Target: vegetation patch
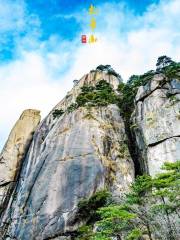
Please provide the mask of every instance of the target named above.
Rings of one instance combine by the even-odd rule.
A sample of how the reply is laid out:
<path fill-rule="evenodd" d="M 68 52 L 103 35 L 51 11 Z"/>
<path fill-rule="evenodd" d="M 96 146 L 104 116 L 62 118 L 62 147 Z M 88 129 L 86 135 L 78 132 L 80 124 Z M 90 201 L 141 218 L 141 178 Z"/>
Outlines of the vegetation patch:
<path fill-rule="evenodd" d="M 69 113 L 80 107 L 106 106 L 110 104 L 117 104 L 119 107 L 122 115 L 126 121 L 130 121 L 129 120 L 134 109 L 134 100 L 137 93 L 139 87 L 147 84 L 153 78 L 155 74 L 159 73 L 163 73 L 166 77 L 165 81 L 168 81 L 174 78 L 180 79 L 180 63 L 175 62 L 166 56 L 162 56 L 158 58 L 156 66 L 156 71 L 152 70 L 147 72 L 142 75 L 132 75 L 129 79 L 125 85 L 122 81 L 118 86 L 118 90 L 120 94 L 119 96 L 115 93 L 111 85 L 107 81 L 103 79 L 96 84 L 95 87 L 86 85 L 81 88 L 82 92 L 78 96 L 75 103 L 71 104 L 67 109 L 68 114 Z M 118 78 L 122 77 L 114 71 L 110 65 L 99 65 L 96 70 L 104 71 Z M 62 115 L 64 112 L 61 108 L 60 110 L 56 109 L 53 113 L 53 117 L 56 118 Z M 95 70 L 90 71 L 94 72 Z"/>
<path fill-rule="evenodd" d="M 118 105 L 122 114 L 122 115 L 125 119 L 129 119 L 134 109 L 134 100 L 137 93 L 139 87 L 147 84 L 153 77 L 155 73 L 155 72 L 151 70 L 146 73 L 142 75 L 132 75 L 129 79 L 127 83 L 128 84 L 121 83 L 119 84 L 118 89 L 119 93 L 121 94 L 118 103 Z"/>
<path fill-rule="evenodd" d="M 69 113 L 74 111 L 74 110 L 78 108 L 78 105 L 75 103 L 71 104 L 67 109 L 68 114 Z"/>
<path fill-rule="evenodd" d="M 80 89 L 82 89 L 82 91 L 78 96 L 76 99 L 76 102 L 78 107 L 87 106 L 108 106 L 106 105 L 117 103 L 117 96 L 114 91 L 110 84 L 104 80 L 102 80 L 98 82 L 95 87 L 89 86 L 84 86 Z"/>
<path fill-rule="evenodd" d="M 121 76 L 117 73 L 116 72 L 111 66 L 112 65 L 100 65 L 95 69 L 97 70 L 104 71 L 111 75 L 112 75 L 118 78 L 121 78 Z"/>
<path fill-rule="evenodd" d="M 168 96 L 168 97 L 170 101 L 170 105 L 172 106 L 180 101 L 176 96 L 177 95 L 172 95 Z"/>
<path fill-rule="evenodd" d="M 55 109 L 52 114 L 53 114 L 53 119 L 58 118 L 65 113 L 64 112 L 62 109 Z"/>
<path fill-rule="evenodd" d="M 77 219 L 79 219 L 81 221 L 85 219 L 88 220 L 88 224 L 89 222 L 93 222 L 98 219 L 98 215 L 96 211 L 99 208 L 106 205 L 108 199 L 110 195 L 106 190 L 103 190 L 96 193 L 91 197 L 89 199 L 85 199 L 79 202 L 78 206 Z"/>
<path fill-rule="evenodd" d="M 72 112 L 80 107 L 84 107 L 86 106 L 89 110 L 91 107 L 100 106 L 106 106 L 110 104 L 114 104 L 117 103 L 118 99 L 117 95 L 114 91 L 112 87 L 109 83 L 104 80 L 102 80 L 98 82 L 95 87 L 91 86 L 85 85 L 81 88 L 81 93 L 77 96 L 76 101 L 76 102 L 71 104 L 67 109 L 67 113 L 68 113 Z M 55 118 L 60 116 L 65 112 L 62 110 L 58 110 L 56 109 L 53 113 L 53 117 Z M 91 114 L 88 114 L 87 117 L 92 117 Z"/>
<path fill-rule="evenodd" d="M 177 220 L 180 214 L 180 203 L 179 199 L 180 193 L 180 161 L 173 163 L 165 163 L 163 167 L 164 172 L 157 175 L 153 178 L 147 175 L 139 176 L 131 186 L 130 191 L 120 203 L 106 202 L 106 205 L 93 212 L 93 215 L 97 214 L 98 218 L 94 218 L 95 222 L 91 221 L 79 229 L 76 240 L 109 240 L 114 239 L 137 240 L 141 240 L 148 236 L 148 239 L 153 240 L 178 240 L 179 238 L 178 232 L 179 224 Z M 84 211 L 82 216 L 88 217 L 89 211 L 94 211 L 89 209 L 90 205 L 93 210 L 94 204 L 85 201 L 81 206 Z M 101 204 L 95 204 L 96 208 Z M 105 201 L 101 202 L 105 204 Z"/>
<path fill-rule="evenodd" d="M 173 79 L 173 78 L 180 79 L 180 63 L 175 62 L 170 58 L 166 56 L 162 56 L 158 58 L 156 65 L 156 71 L 152 70 L 151 70 L 146 73 L 142 75 L 132 75 L 129 79 L 126 84 L 122 83 L 119 84 L 118 91 L 120 92 L 121 96 L 119 100 L 119 104 L 118 104 L 123 117 L 124 117 L 128 122 L 134 109 L 134 100 L 137 93 L 139 87 L 147 84 L 153 78 L 155 74 L 159 74 L 161 73 L 165 75 L 165 78 L 162 84 L 163 84 Z"/>
<path fill-rule="evenodd" d="M 129 157 L 129 152 L 127 144 L 126 145 L 125 143 L 121 145 L 119 151 L 119 157 L 121 158 L 125 158 Z"/>

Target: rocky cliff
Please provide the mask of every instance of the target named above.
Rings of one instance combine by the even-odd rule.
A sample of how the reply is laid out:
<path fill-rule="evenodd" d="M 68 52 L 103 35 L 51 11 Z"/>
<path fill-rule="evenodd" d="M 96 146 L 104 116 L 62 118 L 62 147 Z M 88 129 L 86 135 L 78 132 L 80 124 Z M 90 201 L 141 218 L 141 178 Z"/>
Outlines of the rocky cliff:
<path fill-rule="evenodd" d="M 160 171 L 160 170 L 164 162 L 177 162 L 180 158 L 180 81 L 177 79 L 172 79 L 168 82 L 164 74 L 155 74 L 152 80 L 148 82 L 145 86 L 141 86 L 138 91 L 135 100 L 135 109 L 132 118 L 133 118 L 134 130 L 136 137 L 137 144 L 142 158 L 141 165 L 144 171 L 148 173 L 153 176 Z"/>
<path fill-rule="evenodd" d="M 139 160 L 135 159 L 128 143 L 128 135 L 125 126 L 124 119 L 120 112 L 118 105 L 114 99 L 118 99 L 121 94 L 117 90 L 118 86 L 122 81 L 121 77 L 108 67 L 100 68 L 87 74 L 77 81 L 72 89 L 61 102 L 57 104 L 45 119 L 37 126 L 39 119 L 39 113 L 35 111 L 26 111 L 17 123 L 19 127 L 15 126 L 1 155 L 0 178 L 2 183 L 1 190 L 6 196 L 6 201 L 2 198 L 1 231 L 1 239 L 31 240 L 36 239 L 71 239 L 71 234 L 85 221 L 77 218 L 78 204 L 81 200 L 89 197 L 99 190 L 108 189 L 116 200 L 126 193 L 135 176 L 136 163 L 139 162 L 141 170 L 153 175 L 160 170 L 161 165 L 166 161 L 178 161 L 180 146 L 180 105 L 179 101 L 180 95 L 180 87 L 179 80 L 173 79 L 169 82 L 164 81 L 164 76 L 156 74 L 146 85 L 139 88 L 135 101 L 135 108 L 131 118 L 133 123 L 134 144 L 139 152 Z M 7 189 L 3 187 L 8 185 L 10 181 L 15 181 L 8 196 Z M 92 92 L 82 93 L 82 87 L 92 89 Z M 103 84 L 108 83 L 105 91 L 99 83 Z M 111 95 L 111 100 L 107 99 L 107 93 Z M 21 122 L 23 118 L 27 124 Z M 34 118 L 28 116 L 33 114 Z M 33 139 L 31 140 L 33 131 Z"/>
<path fill-rule="evenodd" d="M 35 130 L 40 121 L 40 112 L 36 110 L 29 109 L 24 111 L 15 125 L 11 132 L 2 152 L 0 156 L 0 206 L 2 206 L 8 196 L 6 195 L 10 194 L 11 189 L 13 186 L 16 179 L 17 173 L 19 171 L 21 164 L 22 160 L 26 154 L 27 151 L 33 136 Z"/>

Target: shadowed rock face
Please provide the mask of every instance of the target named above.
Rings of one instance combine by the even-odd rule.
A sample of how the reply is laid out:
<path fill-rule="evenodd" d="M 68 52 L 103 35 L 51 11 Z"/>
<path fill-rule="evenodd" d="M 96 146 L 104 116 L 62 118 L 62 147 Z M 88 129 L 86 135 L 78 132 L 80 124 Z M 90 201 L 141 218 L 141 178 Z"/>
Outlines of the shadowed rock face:
<path fill-rule="evenodd" d="M 13 128 L 5 145 L 0 156 L 0 205 L 2 205 L 4 200 L 6 197 L 8 191 L 15 180 L 15 178 L 18 172 L 19 168 L 21 164 L 21 161 L 24 157 L 26 153 L 33 136 L 33 134 L 36 129 L 36 128 L 40 121 L 40 112 L 36 110 L 29 109 L 24 111 L 20 117 L 20 119 L 18 120 Z"/>
<path fill-rule="evenodd" d="M 103 189 L 106 187 L 110 190 L 115 198 L 119 198 L 122 193 L 126 192 L 134 177 L 134 166 L 126 144 L 126 138 L 123 121 L 116 105 L 110 105 L 106 107 L 94 107 L 90 109 L 83 107 L 68 113 L 67 112 L 58 118 L 53 118 L 53 110 L 49 114 L 39 126 L 35 132 L 32 142 L 23 164 L 18 183 L 15 188 L 8 206 L 1 221 L 9 223 L 6 232 L 6 236 L 18 239 L 44 239 L 74 231 L 79 226 L 80 222 L 74 222 L 78 203 L 81 199 L 89 197 L 98 190 Z M 100 71 L 95 73 L 94 72 L 84 76 L 72 90 L 55 108 L 66 110 L 68 106 L 74 102 L 81 89 L 84 84 L 96 84 L 99 80 L 104 79 L 112 84 L 115 89 L 118 85 L 119 79 Z"/>
<path fill-rule="evenodd" d="M 154 76 L 153 80 L 146 85 L 139 88 L 136 98 L 136 106 L 135 110 L 133 114 L 133 122 L 136 126 L 135 132 L 137 143 L 142 155 L 142 159 L 145 160 L 141 164 L 144 169 L 144 171 L 148 172 L 153 176 L 160 171 L 160 169 L 164 162 L 174 162 L 180 159 L 180 81 L 173 78 L 170 82 L 166 82 L 163 74 L 159 74 Z"/>

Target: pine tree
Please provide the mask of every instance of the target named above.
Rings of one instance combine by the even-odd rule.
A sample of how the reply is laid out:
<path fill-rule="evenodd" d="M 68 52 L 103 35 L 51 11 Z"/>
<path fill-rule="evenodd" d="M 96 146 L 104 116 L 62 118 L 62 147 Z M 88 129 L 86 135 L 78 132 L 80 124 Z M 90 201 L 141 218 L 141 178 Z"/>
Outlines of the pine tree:
<path fill-rule="evenodd" d="M 162 57 L 161 55 L 158 59 L 156 64 L 157 70 L 162 69 L 165 67 L 169 66 L 171 64 L 175 62 L 171 59 L 171 58 L 164 55 Z"/>
<path fill-rule="evenodd" d="M 158 214 L 162 213 L 161 214 L 165 217 L 167 225 L 168 233 L 167 239 L 172 240 L 176 239 L 177 232 L 173 225 L 172 220 L 176 213 L 177 214 L 179 218 L 180 202 L 180 161 L 179 161 L 175 163 L 165 163 L 164 167 L 162 168 L 167 171 L 165 172 L 157 175 L 153 180 L 153 193 L 157 200 L 156 204 L 154 204 L 153 208 L 155 213 Z"/>
<path fill-rule="evenodd" d="M 178 221 L 180 206 L 180 161 L 174 163 L 165 163 L 163 168 L 164 172 L 159 174 L 153 178 L 147 175 L 139 176 L 131 186 L 129 193 L 125 195 L 124 199 L 119 204 L 110 202 L 109 206 L 100 207 L 95 214 L 98 214 L 100 220 L 93 222 L 86 229 L 84 226 L 84 231 L 78 239 L 91 240 L 110 240 L 114 237 L 118 240 L 143 240 L 145 235 L 150 240 L 180 240 Z M 96 229 L 94 233 L 93 229 Z"/>

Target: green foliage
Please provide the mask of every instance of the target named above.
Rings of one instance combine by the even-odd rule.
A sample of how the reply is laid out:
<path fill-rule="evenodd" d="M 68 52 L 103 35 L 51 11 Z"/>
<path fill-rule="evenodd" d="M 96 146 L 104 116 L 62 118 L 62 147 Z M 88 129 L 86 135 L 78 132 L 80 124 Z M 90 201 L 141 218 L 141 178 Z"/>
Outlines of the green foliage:
<path fill-rule="evenodd" d="M 166 56 L 162 56 L 158 58 L 156 66 L 157 68 L 156 72 L 159 73 L 164 73 L 168 80 L 169 79 L 175 78 L 180 79 L 180 63 L 175 62 L 170 58 Z"/>
<path fill-rule="evenodd" d="M 157 72 L 165 74 L 165 75 L 167 78 L 167 80 L 174 79 L 172 78 L 180 79 L 180 63 L 178 62 L 179 63 L 175 62 L 174 62 L 170 63 L 170 64 L 160 68 L 160 69 L 157 70 Z"/>
<path fill-rule="evenodd" d="M 86 107 L 97 106 L 106 106 L 110 104 L 117 104 L 119 107 L 122 115 L 127 123 L 129 123 L 129 120 L 134 109 L 134 101 L 139 87 L 145 85 L 150 82 L 150 81 L 156 73 L 163 73 L 166 77 L 165 82 L 173 78 L 180 79 L 180 63 L 176 63 L 166 56 L 162 56 L 158 58 L 156 66 L 158 67 L 156 71 L 151 70 L 147 72 L 142 75 L 132 75 L 127 82 L 127 85 L 121 82 L 118 87 L 119 95 L 118 97 L 111 86 L 107 81 L 103 80 L 96 84 L 96 86 L 92 86 L 86 85 L 82 87 L 82 91 L 76 99 L 76 103 L 71 104 L 67 109 L 67 112 L 71 112 L 79 107 L 88 106 Z M 96 70 L 104 71 L 117 77 L 117 78 L 121 78 L 120 75 L 115 72 L 110 65 L 99 65 Z M 169 96 L 172 104 L 176 103 L 178 100 L 171 96 Z M 60 116 L 61 112 L 54 112 L 54 118 Z M 97 72 L 92 70 L 91 72 Z"/>
<path fill-rule="evenodd" d="M 180 169 L 180 161 L 179 161 L 172 163 L 166 162 L 162 168 L 163 170 L 170 171 L 174 171 L 175 175 L 176 174 L 178 173 L 179 175 Z"/>
<path fill-rule="evenodd" d="M 142 176 L 138 176 L 135 181 L 131 186 L 131 190 L 126 196 L 126 203 L 130 205 L 133 204 L 143 204 L 144 200 L 146 201 L 145 194 L 147 193 L 147 189 L 149 192 L 152 188 L 152 180 L 150 176 L 148 175 L 144 175 Z"/>
<path fill-rule="evenodd" d="M 53 114 L 53 119 L 57 118 L 64 114 L 64 111 L 61 109 L 55 109 L 52 114 Z"/>
<path fill-rule="evenodd" d="M 170 65 L 174 63 L 174 60 L 173 62 L 171 58 L 164 55 L 165 56 L 160 56 L 157 61 L 156 65 L 157 69 L 161 69 Z"/>
<path fill-rule="evenodd" d="M 103 70 L 107 70 L 112 66 L 108 65 L 100 65 L 96 68 L 96 70 L 105 71 Z"/>
<path fill-rule="evenodd" d="M 119 105 L 118 103 L 121 112 L 123 116 L 126 120 L 129 119 L 134 108 L 134 100 L 137 93 L 139 87 L 146 84 L 147 83 L 151 80 L 154 75 L 154 71 L 151 70 L 146 73 L 142 75 L 132 75 L 129 79 L 127 83 L 128 84 L 120 83 L 118 87 L 118 91 L 122 94 L 120 98 L 119 99 Z"/>
<path fill-rule="evenodd" d="M 180 101 L 176 96 L 177 95 L 167 94 L 165 95 L 169 98 L 170 102 L 170 106 L 172 106 Z"/>
<path fill-rule="evenodd" d="M 156 73 L 161 73 L 165 74 L 166 78 L 165 82 L 166 81 L 168 81 L 173 78 L 180 79 L 180 63 L 177 63 L 171 60 L 168 56 L 162 56 L 158 58 L 156 66 L 157 66 L 157 70 L 155 71 L 152 70 L 142 75 L 132 75 L 127 82 L 127 84 L 121 83 L 119 84 L 118 91 L 120 92 L 121 96 L 119 99 L 119 104 L 118 104 L 122 114 L 126 121 L 129 121 L 129 119 L 133 111 L 134 107 L 134 100 L 137 93 L 139 87 L 142 86 L 146 85 L 153 77 Z M 174 103 L 174 102 L 175 101 L 171 102 Z"/>
<path fill-rule="evenodd" d="M 147 175 L 139 176 L 131 186 L 129 193 L 125 197 L 121 204 L 112 204 L 112 202 L 107 205 L 107 200 L 105 206 L 98 208 L 102 203 L 97 205 L 91 202 L 100 202 L 96 200 L 102 198 L 95 196 L 94 200 L 83 201 L 80 205 L 80 209 L 84 210 L 83 216 L 85 217 L 89 216 L 89 210 L 96 208 L 97 212 L 93 212 L 93 215 L 98 214 L 98 218 L 94 218 L 93 221 L 89 221 L 87 226 L 83 226 L 83 231 L 80 229 L 81 234 L 79 240 L 110 240 L 114 237 L 118 239 L 133 240 L 137 240 L 144 239 L 142 235 L 148 235 L 150 240 L 179 240 L 177 221 L 175 221 L 179 215 L 180 205 L 180 161 L 173 163 L 165 163 L 163 167 L 164 172 L 157 175 L 153 178 Z M 96 227 L 96 232 L 92 231 L 94 226 Z M 88 212 L 88 214 L 84 213 Z"/>
<path fill-rule="evenodd" d="M 92 226 L 86 225 L 84 225 L 78 229 L 76 240 L 87 240 L 91 239 L 92 236 L 93 238 L 94 233 L 93 235 L 93 231 Z"/>
<path fill-rule="evenodd" d="M 96 212 L 97 209 L 103 206 L 107 203 L 107 201 L 110 196 L 110 194 L 105 190 L 103 190 L 96 193 L 91 197 L 89 199 L 85 199 L 79 202 L 78 207 L 78 209 L 77 218 L 81 220 L 84 219 L 88 219 L 89 223 L 90 222 L 94 221 L 94 219 L 98 218 L 98 214 Z"/>
<path fill-rule="evenodd" d="M 167 77 L 168 78 L 170 79 L 175 78 L 179 79 L 180 77 L 180 63 L 173 62 L 172 64 L 171 62 L 171 64 L 167 66 L 162 69 L 163 72 Z"/>
<path fill-rule="evenodd" d="M 91 239 L 94 240 L 112 240 L 112 238 L 106 237 L 101 234 L 97 234 L 97 235 L 92 237 Z"/>
<path fill-rule="evenodd" d="M 98 240 L 102 239 L 103 240 L 100 235 L 95 238 L 91 238 L 94 237 L 93 229 L 93 225 L 98 219 L 99 221 L 99 213 L 96 211 L 101 207 L 102 207 L 106 205 L 110 199 L 110 193 L 105 190 L 101 190 L 101 191 L 96 192 L 93 196 L 88 199 L 85 199 L 79 202 L 78 207 L 78 209 L 75 221 L 79 221 L 86 220 L 87 224 L 88 225 L 84 225 L 78 229 L 77 233 L 76 240 L 85 240 L 94 239 Z"/>
<path fill-rule="evenodd" d="M 153 194 L 157 197 L 161 198 L 162 202 L 162 203 L 158 205 L 156 203 L 155 209 L 159 208 L 167 214 L 175 212 L 180 210 L 180 161 L 179 161 L 175 163 L 166 163 L 163 168 L 166 172 L 157 175 L 153 180 L 153 184 L 154 190 Z"/>
<path fill-rule="evenodd" d="M 86 93 L 89 92 L 96 90 L 95 89 L 95 87 L 86 85 L 82 86 L 84 87 L 81 87 L 82 92 Z"/>
<path fill-rule="evenodd" d="M 136 228 L 132 230 L 127 237 L 126 240 L 136 240 L 140 239 L 141 236 L 142 238 L 142 233 L 140 229 Z"/>
<path fill-rule="evenodd" d="M 112 65 L 99 65 L 96 69 L 96 70 L 105 71 L 109 74 L 113 75 L 118 78 L 118 77 L 121 78 L 121 76 L 117 73 L 115 71 L 111 66 Z"/>
<path fill-rule="evenodd" d="M 112 104 L 117 102 L 117 97 L 110 84 L 104 80 L 101 80 L 101 81 L 97 83 L 95 87 L 89 86 L 83 86 L 82 88 L 82 92 L 80 93 L 76 99 L 76 104 L 77 102 L 78 107 L 87 106 L 107 106 L 108 104 Z"/>
<path fill-rule="evenodd" d="M 78 105 L 75 103 L 71 104 L 67 109 L 68 114 L 69 113 L 74 111 L 74 110 L 78 108 Z"/>
<path fill-rule="evenodd" d="M 102 208 L 97 212 L 101 215 L 101 220 L 97 222 L 97 224 L 98 228 L 103 236 L 108 237 L 116 236 L 122 234 L 125 230 L 127 235 L 129 233 L 133 230 L 132 220 L 136 218 L 136 214 L 131 213 L 127 211 L 125 207 L 120 205 L 110 205 L 110 206 Z"/>

